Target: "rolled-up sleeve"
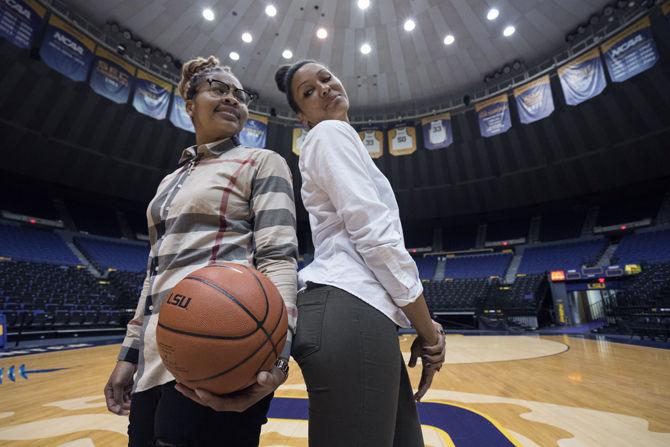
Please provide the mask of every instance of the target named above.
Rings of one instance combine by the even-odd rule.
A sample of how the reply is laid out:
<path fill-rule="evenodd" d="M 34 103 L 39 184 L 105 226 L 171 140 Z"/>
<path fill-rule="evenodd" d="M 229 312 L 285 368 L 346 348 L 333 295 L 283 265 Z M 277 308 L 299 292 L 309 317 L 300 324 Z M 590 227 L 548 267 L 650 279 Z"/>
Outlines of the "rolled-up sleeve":
<path fill-rule="evenodd" d="M 304 168 L 314 182 L 325 191 L 343 222 L 352 242 L 362 259 L 391 297 L 396 305 L 402 307 L 415 301 L 423 291 L 417 267 L 405 247 L 402 235 L 396 228 L 400 228 L 398 215 L 382 201 L 377 187 L 368 174 L 365 166 L 367 154 L 363 148 L 359 146 L 358 136 L 353 130 L 349 132 L 347 124 L 331 121 L 312 129 L 313 134 L 308 149 L 302 152 Z"/>

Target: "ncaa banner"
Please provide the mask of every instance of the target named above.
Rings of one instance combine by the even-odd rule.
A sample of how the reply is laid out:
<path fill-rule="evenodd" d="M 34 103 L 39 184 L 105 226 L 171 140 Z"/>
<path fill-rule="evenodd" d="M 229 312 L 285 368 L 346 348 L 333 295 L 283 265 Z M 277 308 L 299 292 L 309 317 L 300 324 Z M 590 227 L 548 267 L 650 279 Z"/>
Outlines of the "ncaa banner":
<path fill-rule="evenodd" d="M 71 79 L 80 82 L 85 81 L 94 58 L 93 51 L 95 47 L 94 41 L 55 15 L 52 15 L 49 20 L 40 49 L 40 56 L 43 62 L 51 68 Z"/>
<path fill-rule="evenodd" d="M 485 101 L 475 104 L 475 109 L 478 115 L 480 131 L 482 137 L 488 138 L 508 131 L 512 125 L 509 104 L 507 94 L 503 94 Z"/>
<path fill-rule="evenodd" d="M 564 95 L 566 104 L 575 106 L 600 94 L 605 88 L 607 84 L 599 52 L 596 48 L 558 68 L 557 70 Z"/>
<path fill-rule="evenodd" d="M 133 107 L 139 112 L 158 120 L 166 119 L 173 86 L 168 82 L 141 70 L 137 70 L 136 86 L 133 98 Z"/>
<path fill-rule="evenodd" d="M 135 73 L 135 69 L 132 65 L 108 51 L 102 48 L 98 47 L 95 53 L 97 57 L 92 71 L 89 83 L 92 89 L 100 95 L 114 102 L 121 104 L 127 103 L 129 98 L 132 79 Z"/>
<path fill-rule="evenodd" d="M 645 17 L 613 38 L 601 45 L 602 50 L 612 82 L 623 82 L 653 67 L 660 58 L 651 31 L 651 22 L 649 17 Z"/>
<path fill-rule="evenodd" d="M 554 105 L 549 75 L 546 75 L 534 81 L 513 90 L 519 114 L 520 121 L 525 124 L 529 124 L 547 117 L 553 113 L 554 109 Z"/>
<path fill-rule="evenodd" d="M 301 150 L 302 145 L 306 136 L 308 132 L 304 127 L 294 127 L 292 131 L 292 151 L 295 155 L 300 156 Z"/>
<path fill-rule="evenodd" d="M 416 139 L 416 131 L 414 127 L 404 125 L 400 125 L 388 131 L 388 136 L 389 152 L 395 156 L 399 156 L 411 154 L 415 152 L 417 148 Z"/>
<path fill-rule="evenodd" d="M 39 30 L 46 13 L 46 9 L 34 0 L 0 0 L 0 35 L 10 42 L 20 48 L 30 48 L 36 34 Z"/>
<path fill-rule="evenodd" d="M 453 142 L 453 135 L 451 123 L 451 117 L 450 113 L 446 113 L 429 117 L 421 119 L 422 130 L 423 132 L 424 147 L 429 150 L 442 149 L 450 146 Z"/>
<path fill-rule="evenodd" d="M 195 133 L 195 130 L 192 121 L 190 117 L 187 113 L 185 107 L 185 103 L 184 99 L 180 96 L 177 90 L 174 91 L 173 98 L 172 107 L 170 113 L 170 122 L 177 127 L 190 132 Z"/>
<path fill-rule="evenodd" d="M 242 130 L 239 134 L 239 139 L 241 144 L 247 146 L 255 148 L 265 148 L 266 144 L 268 121 L 267 117 L 253 114 L 249 114 L 249 117 Z"/>
<path fill-rule="evenodd" d="M 367 150 L 370 156 L 374 159 L 380 158 L 383 154 L 384 137 L 383 133 L 380 129 L 376 128 L 362 128 L 358 133 L 360 138 Z"/>

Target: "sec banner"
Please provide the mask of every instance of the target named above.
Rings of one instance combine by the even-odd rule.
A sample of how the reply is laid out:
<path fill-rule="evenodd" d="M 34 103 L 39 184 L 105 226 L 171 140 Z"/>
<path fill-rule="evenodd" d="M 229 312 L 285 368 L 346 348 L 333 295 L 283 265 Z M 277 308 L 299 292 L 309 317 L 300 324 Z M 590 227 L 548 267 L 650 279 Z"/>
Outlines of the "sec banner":
<path fill-rule="evenodd" d="M 258 115 L 250 114 L 248 119 L 239 135 L 240 144 L 247 146 L 257 148 L 265 148 L 267 135 L 268 118 Z"/>
<path fill-rule="evenodd" d="M 367 150 L 371 157 L 374 159 L 380 158 L 383 154 L 383 147 L 384 143 L 383 138 L 384 138 L 383 133 L 380 129 L 376 128 L 365 128 L 358 132 L 360 138 Z"/>
<path fill-rule="evenodd" d="M 136 69 L 129 63 L 100 47 L 96 48 L 96 60 L 91 75 L 89 83 L 92 89 L 100 95 L 114 102 L 122 104 L 128 102 L 131 87 L 131 83 Z"/>
<path fill-rule="evenodd" d="M 400 125 L 388 131 L 388 137 L 389 151 L 391 155 L 398 156 L 406 155 L 414 153 L 417 147 L 416 140 L 416 128 L 405 125 Z"/>
<path fill-rule="evenodd" d="M 185 109 L 185 102 L 176 90 L 173 96 L 173 100 L 172 107 L 170 113 L 170 122 L 177 127 L 190 132 L 195 133 L 195 130 L 192 121 L 190 117 L 187 113 Z"/>
<path fill-rule="evenodd" d="M 450 146 L 453 142 L 453 135 L 451 123 L 451 117 L 450 113 L 445 113 L 439 115 L 423 118 L 421 122 L 423 133 L 424 147 L 429 150 L 442 149 Z"/>
<path fill-rule="evenodd" d="M 508 131 L 512 125 L 508 99 L 507 94 L 503 94 L 488 100 L 475 104 L 475 109 L 478 115 L 480 131 L 482 136 L 486 138 L 494 136 Z"/>
<path fill-rule="evenodd" d="M 133 107 L 139 112 L 158 120 L 161 120 L 166 118 L 173 86 L 170 83 L 139 69 L 137 73 L 136 87 L 133 98 Z"/>
<path fill-rule="evenodd" d="M 292 131 L 292 151 L 295 155 L 300 156 L 301 150 L 302 145 L 306 136 L 308 132 L 304 127 L 295 127 Z"/>
<path fill-rule="evenodd" d="M 601 47 L 608 69 L 609 75 L 613 82 L 623 82 L 653 67 L 660 58 L 651 31 L 651 22 L 649 17 L 645 17 L 621 33 L 604 43 Z"/>
<path fill-rule="evenodd" d="M 534 81 L 514 89 L 514 93 L 521 123 L 528 124 L 540 120 L 549 116 L 554 112 L 554 105 L 549 75 L 546 75 Z"/>
<path fill-rule="evenodd" d="M 34 0 L 0 0 L 0 35 L 10 42 L 20 48 L 30 48 L 36 34 L 39 30 L 46 13 L 46 9 Z"/>
<path fill-rule="evenodd" d="M 599 52 L 596 48 L 558 68 L 558 74 L 567 105 L 577 105 L 600 94 L 605 88 L 607 84 Z"/>
<path fill-rule="evenodd" d="M 85 81 L 94 58 L 93 52 L 95 45 L 93 40 L 53 14 L 49 20 L 40 49 L 40 56 L 43 62 L 51 68 L 71 79 L 80 82 Z"/>

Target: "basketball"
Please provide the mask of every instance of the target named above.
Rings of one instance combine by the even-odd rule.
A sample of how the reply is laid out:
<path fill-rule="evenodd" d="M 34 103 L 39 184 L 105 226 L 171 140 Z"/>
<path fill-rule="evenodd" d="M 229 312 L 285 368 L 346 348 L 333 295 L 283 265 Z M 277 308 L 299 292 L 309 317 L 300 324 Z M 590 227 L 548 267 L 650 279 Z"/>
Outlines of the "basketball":
<path fill-rule="evenodd" d="M 277 289 L 268 278 L 254 269 L 235 263 L 225 263 L 221 265 L 204 267 L 191 273 L 175 286 L 161 307 L 156 335 L 159 353 L 164 364 L 179 382 L 192 389 L 204 389 L 216 394 L 225 394 L 240 390 L 256 382 L 257 372 L 271 369 L 285 345 L 288 321 L 284 303 Z"/>

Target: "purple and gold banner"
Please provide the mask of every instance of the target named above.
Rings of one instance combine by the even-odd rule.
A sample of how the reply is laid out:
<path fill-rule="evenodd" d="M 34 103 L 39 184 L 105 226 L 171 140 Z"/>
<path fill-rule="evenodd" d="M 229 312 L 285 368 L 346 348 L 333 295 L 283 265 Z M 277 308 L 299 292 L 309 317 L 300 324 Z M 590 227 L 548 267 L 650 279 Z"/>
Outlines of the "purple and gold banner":
<path fill-rule="evenodd" d="M 380 158 L 383 154 L 384 139 L 384 135 L 382 130 L 378 128 L 374 127 L 367 127 L 361 129 L 358 133 L 363 143 L 371 157 L 374 159 Z"/>
<path fill-rule="evenodd" d="M 95 47 L 94 41 L 55 15 L 52 15 L 49 20 L 40 49 L 40 56 L 43 62 L 51 68 L 71 79 L 80 82 L 85 81 L 94 58 L 93 51 Z"/>
<path fill-rule="evenodd" d="M 439 115 L 427 117 L 421 120 L 422 129 L 423 133 L 424 147 L 429 150 L 443 149 L 449 146 L 453 143 L 453 135 L 451 123 L 451 113 L 444 113 Z"/>
<path fill-rule="evenodd" d="M 475 104 L 475 109 L 478 115 L 479 125 L 482 137 L 488 138 L 508 131 L 512 125 L 508 97 L 506 93 L 485 101 Z"/>
<path fill-rule="evenodd" d="M 185 108 L 185 103 L 184 99 L 180 96 L 176 88 L 173 97 L 172 107 L 170 113 L 170 122 L 177 127 L 190 132 L 195 133 L 195 130 L 192 121 Z"/>
<path fill-rule="evenodd" d="M 139 112 L 158 120 L 161 120 L 166 118 L 172 92 L 173 88 L 170 83 L 141 70 L 137 70 L 137 75 L 136 86 L 133 98 L 133 107 Z"/>
<path fill-rule="evenodd" d="M 41 27 L 44 18 L 46 14 L 46 9 L 34 0 L 0 0 L 0 35 L 10 42 L 20 48 L 30 48 L 34 39 L 34 37 Z"/>
<path fill-rule="evenodd" d="M 300 156 L 301 152 L 302 145 L 307 134 L 308 130 L 301 126 L 297 127 L 294 127 L 292 131 L 292 151 L 295 155 Z"/>
<path fill-rule="evenodd" d="M 663 4 L 661 10 L 662 8 L 662 13 L 664 14 L 666 18 L 670 19 L 670 1 Z"/>
<path fill-rule="evenodd" d="M 646 16 L 627 29 L 601 45 L 601 50 L 604 56 L 610 77 L 613 82 L 623 82 L 653 67 L 659 59 L 659 54 L 654 41 L 651 30 L 651 20 Z"/>
<path fill-rule="evenodd" d="M 96 60 L 91 75 L 89 83 L 92 89 L 100 95 L 112 101 L 120 104 L 127 103 L 129 98 L 131 87 L 131 83 L 136 70 L 134 66 L 108 51 L 100 47 L 96 48 Z"/>
<path fill-rule="evenodd" d="M 602 63 L 600 57 L 599 50 L 596 48 L 558 68 L 558 73 L 565 99 L 568 105 L 577 105 L 598 95 L 604 90 L 607 84 Z"/>
<path fill-rule="evenodd" d="M 515 89 L 513 93 L 515 97 L 521 123 L 528 124 L 540 120 L 549 116 L 554 112 L 554 105 L 549 75 L 545 75 L 538 79 Z"/>

